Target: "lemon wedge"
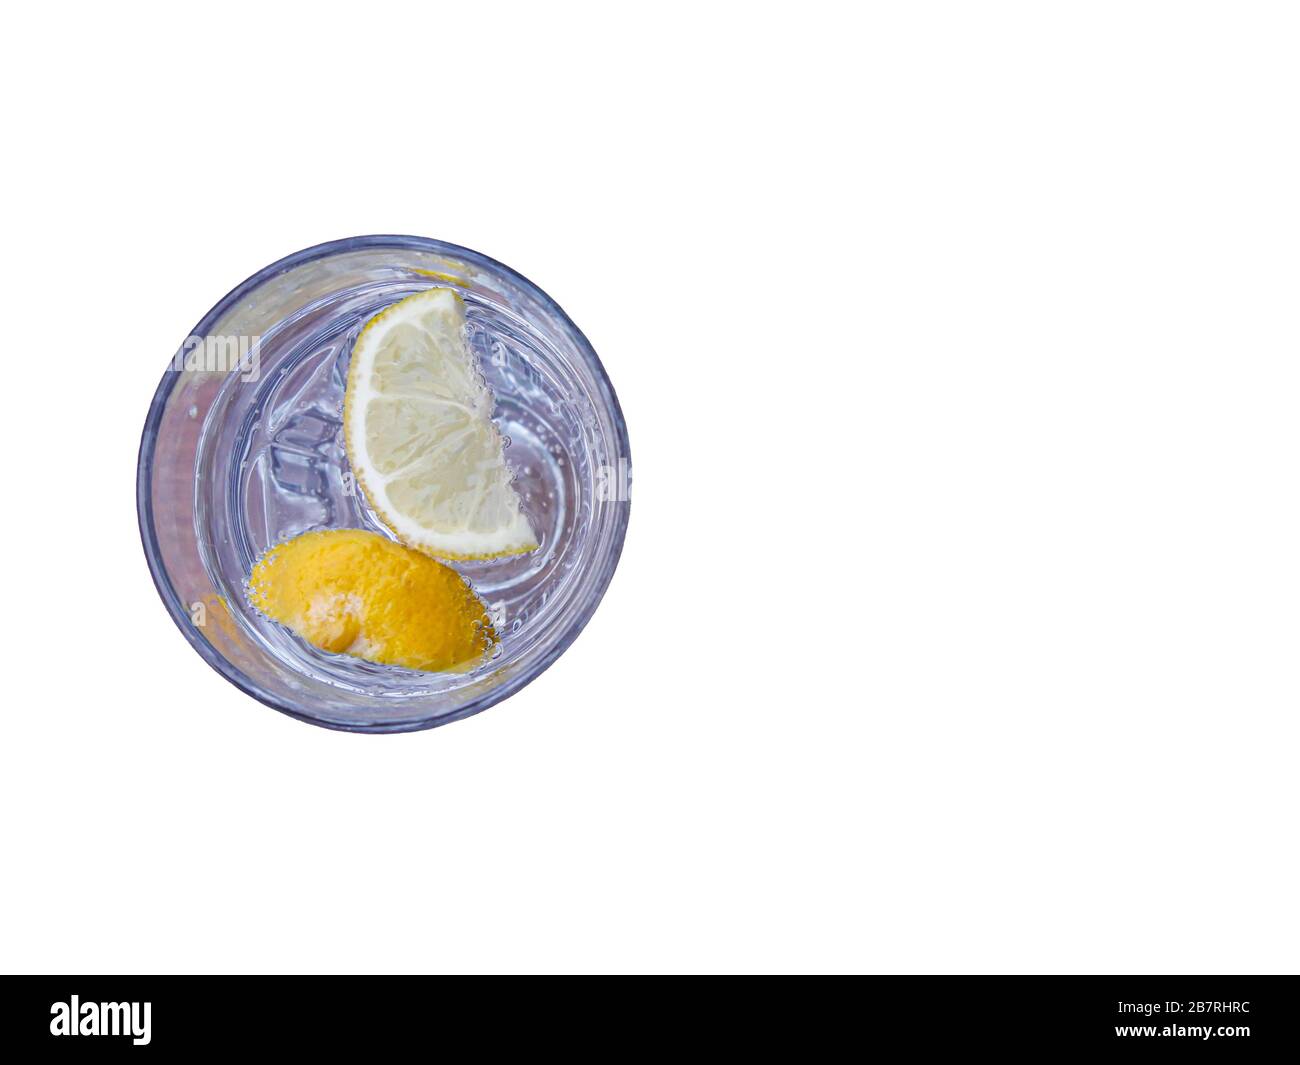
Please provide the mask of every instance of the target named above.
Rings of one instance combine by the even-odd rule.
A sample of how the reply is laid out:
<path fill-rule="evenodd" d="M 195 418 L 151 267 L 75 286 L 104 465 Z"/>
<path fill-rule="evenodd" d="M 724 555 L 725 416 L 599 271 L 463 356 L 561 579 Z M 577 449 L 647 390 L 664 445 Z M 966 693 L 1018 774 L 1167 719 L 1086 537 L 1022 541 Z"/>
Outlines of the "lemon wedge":
<path fill-rule="evenodd" d="M 452 559 L 484 559 L 525 553 L 538 547 L 538 540 L 521 505 L 504 457 L 503 439 L 491 421 L 493 397 L 479 373 L 465 336 L 465 306 L 460 296 L 450 289 L 434 288 L 403 299 L 373 317 L 362 330 L 353 349 L 344 404 L 345 440 L 354 476 L 375 512 L 402 542 L 434 556 Z"/>
<path fill-rule="evenodd" d="M 426 555 L 367 530 L 343 529 L 309 532 L 271 548 L 254 566 L 249 582 L 249 600 L 263 614 L 283 624 L 321 650 L 356 656 L 378 663 L 426 671 L 464 671 L 481 661 L 495 642 L 495 633 L 484 605 L 458 573 Z"/>

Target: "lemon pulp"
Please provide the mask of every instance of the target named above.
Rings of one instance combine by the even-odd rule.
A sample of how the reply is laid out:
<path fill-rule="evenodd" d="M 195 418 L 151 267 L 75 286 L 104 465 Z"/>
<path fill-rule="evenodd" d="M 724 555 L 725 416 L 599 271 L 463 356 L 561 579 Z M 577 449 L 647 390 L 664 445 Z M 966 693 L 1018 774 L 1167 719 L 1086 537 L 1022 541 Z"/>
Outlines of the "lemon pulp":
<path fill-rule="evenodd" d="M 255 565 L 249 580 L 249 599 L 256 608 L 324 651 L 347 654 L 374 662 L 427 671 L 462 670 L 479 662 L 497 639 L 483 604 L 459 573 L 422 553 L 365 530 L 345 529 L 308 532 L 269 550 Z"/>

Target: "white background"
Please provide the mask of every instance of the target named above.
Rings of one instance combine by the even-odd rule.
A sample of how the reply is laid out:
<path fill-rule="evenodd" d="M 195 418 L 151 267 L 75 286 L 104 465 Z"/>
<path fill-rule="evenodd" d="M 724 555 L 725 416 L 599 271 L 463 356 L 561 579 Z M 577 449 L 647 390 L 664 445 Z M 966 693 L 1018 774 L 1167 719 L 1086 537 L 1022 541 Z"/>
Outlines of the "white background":
<path fill-rule="evenodd" d="M 496 971 L 1273 972 L 1297 968 L 1300 519 L 1297 495 L 1300 33 L 1288 5 L 1226 3 L 757 5 L 390 4 L 12 6 L 4 16 L 4 576 L 5 689 L 0 750 L 0 967 L 23 971 Z M 133 503 L 139 430 L 167 359 L 211 304 L 252 271 L 307 244 L 365 232 L 414 232 L 472 246 L 521 270 L 561 302 L 599 350 L 625 408 L 636 466 L 632 518 L 622 564 L 594 621 L 560 662 L 518 696 L 471 720 L 416 736 L 356 737 L 301 725 L 241 695 L 194 655 L 156 597 L 140 548 Z"/>

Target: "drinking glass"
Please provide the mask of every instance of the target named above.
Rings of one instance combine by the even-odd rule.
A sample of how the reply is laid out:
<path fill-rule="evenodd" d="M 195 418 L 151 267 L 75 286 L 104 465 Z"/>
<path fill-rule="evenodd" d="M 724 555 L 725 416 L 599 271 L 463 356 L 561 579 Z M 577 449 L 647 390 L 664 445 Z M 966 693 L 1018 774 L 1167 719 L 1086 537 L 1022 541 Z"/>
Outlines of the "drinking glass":
<path fill-rule="evenodd" d="M 332 242 L 297 252 L 259 271 L 228 294 L 203 318 L 172 359 L 152 400 L 142 436 L 138 470 L 138 512 L 144 548 L 157 589 L 173 619 L 202 658 L 238 688 L 279 711 L 319 725 L 358 732 L 398 732 L 433 727 L 471 715 L 513 694 L 541 673 L 572 643 L 596 609 L 619 560 L 630 510 L 631 463 L 627 432 L 613 388 L 588 340 L 552 299 L 524 277 L 481 253 L 435 240 L 409 236 L 366 236 Z M 529 554 L 499 560 L 453 563 L 486 604 L 500 638 L 490 657 L 468 673 L 420 673 L 319 650 L 250 606 L 246 581 L 256 560 L 274 544 L 310 530 L 355 527 L 390 535 L 352 478 L 343 442 L 342 407 L 351 347 L 368 318 L 399 299 L 431 287 L 452 287 L 466 302 L 467 342 L 495 399 L 494 420 L 506 441 L 505 456 L 541 546 Z"/>

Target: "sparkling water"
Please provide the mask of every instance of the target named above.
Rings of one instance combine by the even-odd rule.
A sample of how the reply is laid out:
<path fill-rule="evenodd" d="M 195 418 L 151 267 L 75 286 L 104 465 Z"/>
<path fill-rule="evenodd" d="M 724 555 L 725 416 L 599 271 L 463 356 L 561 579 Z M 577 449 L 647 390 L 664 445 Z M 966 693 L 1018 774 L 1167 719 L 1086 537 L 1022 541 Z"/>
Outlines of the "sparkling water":
<path fill-rule="evenodd" d="M 210 369 L 190 361 L 168 398 L 160 430 L 166 434 L 176 411 L 194 428 L 192 518 L 197 553 L 212 594 L 203 597 L 220 621 L 202 628 L 227 659 L 265 661 L 281 683 L 335 707 L 330 723 L 362 727 L 383 721 L 428 723 L 490 693 L 498 683 L 541 670 L 571 638 L 574 619 L 591 611 L 592 562 L 611 567 L 611 535 L 620 541 L 626 516 L 629 469 L 616 406 L 596 362 L 595 374 L 566 334 L 573 326 L 541 294 L 494 274 L 491 263 L 389 252 L 345 257 L 343 268 L 265 278 L 216 322 L 226 337 L 257 329 L 250 357 L 237 367 Z M 399 299 L 433 286 L 453 286 L 466 302 L 466 340 L 495 399 L 493 419 L 506 440 L 505 457 L 540 546 L 526 555 L 492 561 L 453 563 L 488 607 L 500 639 L 491 656 L 469 674 L 417 672 L 321 651 L 250 607 L 245 583 L 255 561 L 274 544 L 315 529 L 363 528 L 391 536 L 353 480 L 344 445 L 342 408 L 350 355 L 357 335 L 371 316 Z"/>

